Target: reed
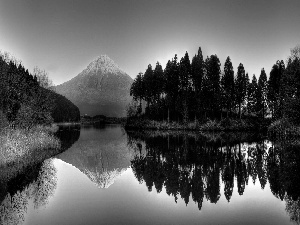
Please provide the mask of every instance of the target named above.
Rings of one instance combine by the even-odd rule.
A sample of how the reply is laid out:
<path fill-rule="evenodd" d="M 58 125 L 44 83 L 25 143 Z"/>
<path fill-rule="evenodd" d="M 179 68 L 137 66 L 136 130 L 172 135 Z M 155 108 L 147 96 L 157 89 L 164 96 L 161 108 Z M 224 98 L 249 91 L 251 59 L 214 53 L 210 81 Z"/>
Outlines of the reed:
<path fill-rule="evenodd" d="M 244 120 L 236 119 L 224 119 L 220 121 L 216 120 L 208 120 L 202 124 L 198 121 L 192 121 L 185 124 L 183 123 L 172 122 L 162 121 L 158 121 L 138 118 L 136 119 L 131 119 L 125 124 L 125 128 L 129 130 L 131 129 L 146 130 L 176 130 L 211 131 L 248 131 L 255 130 L 258 128 L 253 121 Z"/>
<path fill-rule="evenodd" d="M 26 167 L 33 164 L 41 161 L 59 151 L 60 147 L 60 142 L 58 138 L 54 136 L 54 131 L 58 128 L 54 126 L 49 127 L 39 126 L 29 129 L 31 130 L 6 128 L 1 131 L 0 136 L 0 168 L 8 172 L 9 177 Z"/>

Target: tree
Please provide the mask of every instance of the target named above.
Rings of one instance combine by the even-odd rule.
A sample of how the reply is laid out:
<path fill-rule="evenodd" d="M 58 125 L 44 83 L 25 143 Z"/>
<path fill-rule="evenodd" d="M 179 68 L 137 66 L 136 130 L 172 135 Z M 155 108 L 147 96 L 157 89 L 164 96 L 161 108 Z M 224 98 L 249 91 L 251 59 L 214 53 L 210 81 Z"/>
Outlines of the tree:
<path fill-rule="evenodd" d="M 258 93 L 257 106 L 257 110 L 258 112 L 261 116 L 263 118 L 265 117 L 267 108 L 267 77 L 264 68 L 262 68 L 261 73 L 259 77 L 258 84 Z"/>
<path fill-rule="evenodd" d="M 227 113 L 227 119 L 228 117 L 228 112 L 231 111 L 232 108 L 234 104 L 234 73 L 232 64 L 229 56 L 228 56 L 225 62 L 224 67 L 224 74 L 221 79 L 221 84 L 222 94 L 224 101 L 224 105 L 226 109 Z"/>
<path fill-rule="evenodd" d="M 292 61 L 296 59 L 298 59 L 299 61 L 300 57 L 300 44 L 296 45 L 295 47 L 291 48 L 290 53 L 290 57 L 289 55 L 288 59 L 292 59 L 290 60 Z"/>
<path fill-rule="evenodd" d="M 166 100 L 168 108 L 168 118 L 170 118 L 169 114 L 170 108 L 171 110 L 171 118 L 175 119 L 176 115 L 176 103 L 178 98 L 179 92 L 179 66 L 177 60 L 177 56 L 175 53 L 175 57 L 171 61 L 169 60 L 165 68 L 164 73 L 165 86 Z"/>
<path fill-rule="evenodd" d="M 184 57 L 181 58 L 179 66 L 179 91 L 182 93 L 186 93 L 189 89 L 191 86 L 191 66 L 188 53 L 186 52 Z"/>
<path fill-rule="evenodd" d="M 220 88 L 220 77 L 221 71 L 220 66 L 221 66 L 219 58 L 215 55 L 211 55 L 210 58 L 206 58 L 206 89 L 207 87 L 206 97 L 208 98 L 209 104 L 208 103 L 209 110 L 212 114 L 212 115 L 216 116 L 220 111 L 220 93 L 221 95 Z"/>
<path fill-rule="evenodd" d="M 153 84 L 154 84 L 152 88 L 153 90 L 153 94 L 155 101 L 158 101 L 160 97 L 163 92 L 164 86 L 164 73 L 161 65 L 158 61 L 157 63 L 153 73 Z"/>
<path fill-rule="evenodd" d="M 289 119 L 292 123 L 296 124 L 300 124 L 300 113 L 299 115 L 300 107 L 300 57 L 296 54 L 295 53 L 296 50 L 292 50 L 291 55 L 288 59 L 287 65 L 282 78 L 281 83 L 282 83 L 281 87 L 282 109 L 283 115 L 284 117 Z M 298 49 L 298 46 L 296 46 L 295 49 Z"/>
<path fill-rule="evenodd" d="M 248 87 L 247 96 L 247 112 L 251 114 L 256 113 L 257 96 L 258 86 L 256 77 L 253 73 L 252 81 L 249 85 Z"/>
<path fill-rule="evenodd" d="M 201 110 L 200 105 L 201 97 L 202 85 L 204 73 L 204 64 L 202 52 L 201 47 L 199 47 L 197 55 L 194 56 L 192 60 L 191 67 L 191 72 L 193 84 L 194 92 L 195 93 L 194 97 L 195 101 L 195 105 L 194 109 L 195 111 L 195 115 Z"/>
<path fill-rule="evenodd" d="M 188 53 L 186 52 L 184 57 L 181 58 L 179 66 L 179 87 L 180 101 L 178 105 L 180 109 L 181 114 L 183 115 L 183 119 L 184 123 L 186 123 L 188 119 L 189 110 L 188 107 L 188 97 L 190 93 L 192 85 L 191 84 L 191 66 L 189 58 Z"/>
<path fill-rule="evenodd" d="M 241 107 L 245 99 L 247 91 L 247 83 L 245 71 L 244 67 L 242 63 L 240 63 L 237 70 L 237 76 L 235 82 L 235 98 L 237 105 L 238 103 L 239 111 L 239 116 L 241 120 Z"/>
<path fill-rule="evenodd" d="M 39 67 L 34 67 L 33 72 L 34 79 L 38 82 L 39 86 L 47 89 L 54 90 L 53 88 L 54 86 L 52 81 L 49 77 L 48 73 L 44 70 L 37 68 Z"/>
<path fill-rule="evenodd" d="M 147 103 L 147 110 L 149 110 L 149 107 L 151 103 L 152 103 L 154 98 L 153 93 L 152 86 L 153 88 L 153 81 L 154 75 L 153 77 L 153 72 L 151 64 L 149 64 L 147 69 L 146 70 L 145 74 L 144 72 L 144 77 L 143 82 L 144 80 L 145 99 Z"/>
<path fill-rule="evenodd" d="M 133 96 L 133 98 L 135 101 L 139 101 L 139 106 L 137 111 L 139 115 L 142 111 L 142 101 L 145 95 L 144 85 L 143 80 L 143 73 L 140 72 L 134 80 L 130 89 L 130 96 Z"/>
<path fill-rule="evenodd" d="M 272 113 L 272 118 L 279 118 L 281 113 L 280 112 L 280 108 L 281 102 L 280 98 L 281 82 L 282 77 L 285 69 L 285 65 L 282 59 L 281 61 L 278 60 L 273 66 L 271 71 L 270 74 L 268 82 L 268 87 L 267 98 L 270 109 Z"/>

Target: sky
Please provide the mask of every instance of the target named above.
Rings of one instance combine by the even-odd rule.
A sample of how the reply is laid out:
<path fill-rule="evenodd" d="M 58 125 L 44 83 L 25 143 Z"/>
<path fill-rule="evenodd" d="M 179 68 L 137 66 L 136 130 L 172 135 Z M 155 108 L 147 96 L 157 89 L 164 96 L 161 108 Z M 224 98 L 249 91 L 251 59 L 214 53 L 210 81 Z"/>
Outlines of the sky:
<path fill-rule="evenodd" d="M 36 66 L 47 71 L 51 80 L 57 85 L 67 81 L 79 74 L 88 64 L 99 56 L 106 54 L 123 70 L 134 79 L 139 72 L 145 72 L 149 63 L 154 67 L 158 60 L 163 66 L 177 54 L 179 59 L 184 56 L 187 50 L 191 60 L 201 46 L 204 58 L 213 54 L 219 56 L 222 71 L 226 59 L 229 55 L 236 73 L 239 62 L 243 64 L 250 77 L 254 74 L 258 77 L 262 68 L 266 69 L 267 76 L 276 60 L 285 60 L 290 53 L 290 49 L 300 43 L 300 0 L 253 0 L 249 1 L 239 0 L 132 0 L 0 0 L 0 50 L 9 52 L 17 58 L 21 60 L 23 65 L 30 71 Z"/>

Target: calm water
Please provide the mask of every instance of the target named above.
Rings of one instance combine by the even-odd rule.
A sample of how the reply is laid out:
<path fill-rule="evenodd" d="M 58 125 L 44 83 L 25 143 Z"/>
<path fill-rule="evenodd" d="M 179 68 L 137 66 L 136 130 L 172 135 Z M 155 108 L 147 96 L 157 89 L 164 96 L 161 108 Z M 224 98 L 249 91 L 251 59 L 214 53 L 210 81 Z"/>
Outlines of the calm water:
<path fill-rule="evenodd" d="M 202 136 L 191 133 L 146 133 L 126 132 L 120 126 L 92 127 L 76 127 L 62 127 L 58 135 L 66 151 L 33 167 L 29 168 L 15 179 L 1 183 L 1 203 L 0 208 L 2 224 L 25 224 L 32 225 L 55 224 L 214 224 L 299 224 L 300 212 L 300 153 L 297 143 L 271 142 L 255 135 L 235 134 L 221 135 L 211 134 Z"/>

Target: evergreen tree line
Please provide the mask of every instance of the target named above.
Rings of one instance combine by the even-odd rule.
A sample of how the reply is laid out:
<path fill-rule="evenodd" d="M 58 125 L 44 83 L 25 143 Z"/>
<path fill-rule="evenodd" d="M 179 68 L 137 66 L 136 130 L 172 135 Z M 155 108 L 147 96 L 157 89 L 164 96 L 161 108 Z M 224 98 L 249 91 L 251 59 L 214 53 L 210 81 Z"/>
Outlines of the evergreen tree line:
<path fill-rule="evenodd" d="M 204 60 L 201 48 L 199 48 L 197 54 L 194 55 L 191 62 L 187 52 L 179 61 L 177 55 L 168 61 L 164 70 L 159 62 L 157 62 L 154 70 L 150 64 L 144 73 L 139 73 L 131 86 L 130 93 L 136 103 L 134 109 L 130 111 L 130 116 L 139 116 L 143 115 L 150 119 L 186 122 L 193 120 L 205 121 L 207 119 L 217 119 L 237 117 L 253 117 L 263 119 L 270 114 L 274 120 L 284 117 L 290 119 L 295 123 L 300 123 L 300 117 L 297 112 L 300 108 L 300 46 L 297 46 L 291 50 L 291 54 L 285 64 L 283 60 L 278 60 L 273 66 L 268 79 L 263 67 L 258 78 L 254 75 L 249 80 L 249 75 L 245 71 L 244 65 L 240 63 L 235 74 L 229 55 L 226 60 L 222 72 L 220 60 L 217 55 L 212 55 Z M 142 103 L 144 100 L 147 104 L 144 115 L 142 112 Z"/>
<path fill-rule="evenodd" d="M 50 86 L 51 84 L 46 72 L 40 70 L 35 67 L 34 75 L 30 74 L 27 69 L 25 69 L 21 63 L 14 59 L 10 59 L 7 54 L 0 54 L 0 111 L 2 111 L 2 116 L 11 125 L 20 127 L 29 128 L 37 124 L 49 124 L 53 122 L 74 121 L 78 121 L 80 117 L 79 109 L 74 104 L 64 97 L 54 92 Z"/>

